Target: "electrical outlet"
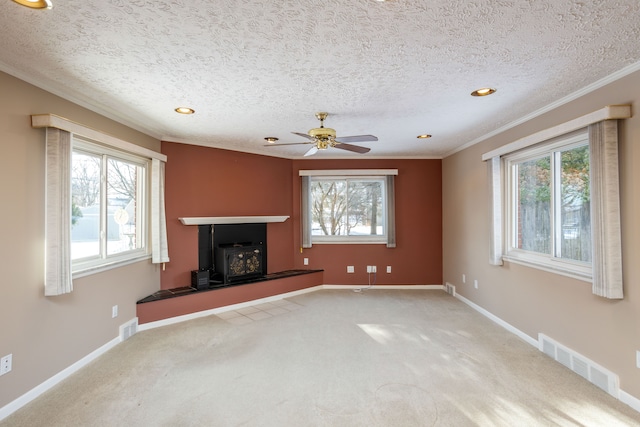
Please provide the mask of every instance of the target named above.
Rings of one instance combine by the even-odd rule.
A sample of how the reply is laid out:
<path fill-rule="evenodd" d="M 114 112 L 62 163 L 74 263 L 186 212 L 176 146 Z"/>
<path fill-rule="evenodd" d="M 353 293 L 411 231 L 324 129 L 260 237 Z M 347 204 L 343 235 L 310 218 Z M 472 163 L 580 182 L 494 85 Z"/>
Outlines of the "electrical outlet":
<path fill-rule="evenodd" d="M 113 307 L 112 305 L 112 318 L 116 318 L 118 315 L 118 305 L 114 305 Z"/>
<path fill-rule="evenodd" d="M 0 375 L 4 375 L 12 370 L 12 354 L 10 354 L 5 356 L 0 359 Z"/>
<path fill-rule="evenodd" d="M 389 273 L 391 273 L 392 269 L 392 268 L 391 266 L 387 266 L 386 272 Z"/>
<path fill-rule="evenodd" d="M 464 274 L 462 274 L 462 283 L 466 283 L 466 275 Z"/>
<path fill-rule="evenodd" d="M 372 272 L 375 273 L 377 272 L 377 268 L 376 266 L 372 266 Z"/>
<path fill-rule="evenodd" d="M 355 272 L 354 267 L 355 266 L 347 266 L 347 273 L 353 273 Z"/>
<path fill-rule="evenodd" d="M 372 273 L 372 268 L 374 267 L 370 266 L 367 266 L 366 268 L 366 272 L 368 273 Z"/>
<path fill-rule="evenodd" d="M 474 280 L 474 288 L 477 289 L 478 289 L 478 280 Z"/>
<path fill-rule="evenodd" d="M 303 264 L 305 265 L 309 265 L 309 258 L 304 258 L 303 260 Z"/>

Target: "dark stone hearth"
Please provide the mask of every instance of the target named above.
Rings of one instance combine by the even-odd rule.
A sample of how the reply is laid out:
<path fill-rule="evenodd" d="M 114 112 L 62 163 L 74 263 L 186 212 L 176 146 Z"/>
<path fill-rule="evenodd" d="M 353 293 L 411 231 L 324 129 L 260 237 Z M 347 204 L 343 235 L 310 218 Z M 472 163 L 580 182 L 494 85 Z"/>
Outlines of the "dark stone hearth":
<path fill-rule="evenodd" d="M 222 288 L 246 284 L 273 280 L 282 278 L 291 277 L 319 272 L 324 270 L 288 270 L 269 274 L 259 277 L 247 278 L 247 279 L 229 284 L 225 284 L 221 282 L 211 284 L 207 289 L 199 290 L 193 287 L 181 287 L 170 289 L 161 290 L 136 302 L 139 304 L 156 301 L 198 293 L 213 291 Z"/>

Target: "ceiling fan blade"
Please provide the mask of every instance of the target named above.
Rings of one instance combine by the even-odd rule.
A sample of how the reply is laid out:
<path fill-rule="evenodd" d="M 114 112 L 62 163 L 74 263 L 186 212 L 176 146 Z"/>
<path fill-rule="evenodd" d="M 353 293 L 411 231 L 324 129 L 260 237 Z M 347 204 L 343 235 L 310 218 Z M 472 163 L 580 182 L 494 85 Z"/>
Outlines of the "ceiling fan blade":
<path fill-rule="evenodd" d="M 316 153 L 318 150 L 317 146 L 313 145 L 304 155 L 304 157 L 310 156 Z"/>
<path fill-rule="evenodd" d="M 357 135 L 355 136 L 335 137 L 335 141 L 343 143 L 360 142 L 378 141 L 377 137 L 373 135 Z"/>
<path fill-rule="evenodd" d="M 349 144 L 344 143 L 340 143 L 335 145 L 335 148 L 337 148 L 362 154 L 370 152 L 370 148 Z"/>
<path fill-rule="evenodd" d="M 292 132 L 292 133 L 308 139 L 311 141 L 312 141 L 316 140 L 311 136 L 307 134 L 295 132 Z"/>

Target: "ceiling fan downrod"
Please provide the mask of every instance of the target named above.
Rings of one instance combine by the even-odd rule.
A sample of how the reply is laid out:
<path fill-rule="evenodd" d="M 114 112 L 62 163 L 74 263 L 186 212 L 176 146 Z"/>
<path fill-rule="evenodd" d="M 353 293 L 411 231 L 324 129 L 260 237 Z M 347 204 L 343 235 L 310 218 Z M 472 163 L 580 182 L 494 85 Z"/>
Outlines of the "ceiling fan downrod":
<path fill-rule="evenodd" d="M 324 128 L 324 124 L 323 123 L 324 121 L 328 115 L 328 113 L 326 112 L 319 112 L 315 114 L 315 116 L 319 121 L 320 119 L 320 128 Z"/>

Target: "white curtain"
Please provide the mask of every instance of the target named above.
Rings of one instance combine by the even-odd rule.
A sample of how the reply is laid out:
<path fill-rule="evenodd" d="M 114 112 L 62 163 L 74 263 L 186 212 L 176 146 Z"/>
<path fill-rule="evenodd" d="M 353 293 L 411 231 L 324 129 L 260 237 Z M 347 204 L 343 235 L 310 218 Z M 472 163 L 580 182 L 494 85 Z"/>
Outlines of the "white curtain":
<path fill-rule="evenodd" d="M 618 156 L 618 120 L 608 120 L 589 125 L 590 156 L 591 216 L 593 258 L 592 262 L 593 274 L 593 294 L 612 299 L 623 299 L 622 258 L 619 193 Z"/>
<path fill-rule="evenodd" d="M 151 166 L 151 237 L 152 263 L 162 263 L 169 262 L 167 238 L 166 226 L 165 203 L 164 197 L 165 193 L 164 187 L 165 181 L 165 163 L 157 159 L 152 159 Z"/>
<path fill-rule="evenodd" d="M 395 175 L 387 175 L 386 180 L 386 198 L 387 214 L 386 219 L 387 241 L 387 248 L 396 248 L 396 239 L 395 216 Z"/>
<path fill-rule="evenodd" d="M 73 289 L 71 263 L 71 167 L 72 157 L 71 136 L 69 132 L 53 128 L 46 128 L 46 184 L 45 263 L 45 296 L 52 296 L 70 293 Z"/>
<path fill-rule="evenodd" d="M 492 265 L 503 265 L 503 241 L 502 232 L 503 228 L 502 219 L 502 199 L 501 195 L 502 191 L 501 162 L 500 156 L 496 156 L 487 161 L 489 181 L 490 203 L 490 256 L 489 263 Z"/>

